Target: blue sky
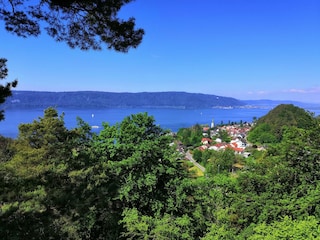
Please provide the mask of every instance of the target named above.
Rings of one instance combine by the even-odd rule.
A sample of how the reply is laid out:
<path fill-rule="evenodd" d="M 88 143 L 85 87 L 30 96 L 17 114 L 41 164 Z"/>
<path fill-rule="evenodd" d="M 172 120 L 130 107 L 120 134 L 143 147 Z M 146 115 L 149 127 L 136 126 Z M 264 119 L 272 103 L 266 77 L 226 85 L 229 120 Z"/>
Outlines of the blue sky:
<path fill-rule="evenodd" d="M 9 76 L 8 80 L 19 79 L 18 90 L 72 91 L 92 90 L 118 92 L 171 91 L 183 91 L 233 97 L 240 99 L 260 99 L 295 100 L 320 103 L 320 0 L 164 0 L 160 1 L 150 0 L 136 0 L 123 8 L 119 14 L 125 18 L 134 15 L 138 27 L 144 28 L 146 33 L 141 45 L 125 54 L 115 52 L 105 49 L 101 51 L 83 51 L 71 49 L 64 43 L 58 43 L 44 34 L 37 38 L 21 39 L 5 31 L 1 22 L 0 37 L 0 57 L 8 58 Z"/>

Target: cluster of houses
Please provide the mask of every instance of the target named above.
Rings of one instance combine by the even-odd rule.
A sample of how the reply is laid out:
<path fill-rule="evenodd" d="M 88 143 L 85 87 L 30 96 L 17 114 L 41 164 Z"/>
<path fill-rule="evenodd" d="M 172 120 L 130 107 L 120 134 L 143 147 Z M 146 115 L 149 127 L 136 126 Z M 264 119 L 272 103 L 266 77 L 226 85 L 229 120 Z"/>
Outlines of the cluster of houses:
<path fill-rule="evenodd" d="M 208 149 L 211 150 L 220 151 L 229 148 L 235 151 L 235 153 L 241 154 L 246 157 L 250 154 L 244 151 L 247 145 L 246 137 L 251 128 L 250 124 L 236 124 L 232 125 L 221 126 L 212 128 L 207 127 L 203 127 L 203 137 L 201 141 L 201 145 L 198 149 L 203 151 Z M 231 140 L 225 143 L 219 136 L 222 131 L 228 134 Z"/>

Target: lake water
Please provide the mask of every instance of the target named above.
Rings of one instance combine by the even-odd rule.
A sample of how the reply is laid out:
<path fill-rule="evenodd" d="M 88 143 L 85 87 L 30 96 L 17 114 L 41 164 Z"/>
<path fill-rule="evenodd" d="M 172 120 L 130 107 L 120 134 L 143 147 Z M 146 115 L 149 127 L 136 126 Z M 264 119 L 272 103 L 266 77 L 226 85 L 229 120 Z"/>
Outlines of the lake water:
<path fill-rule="evenodd" d="M 205 109 L 158 109 L 146 108 L 124 109 L 57 109 L 60 115 L 63 111 L 65 115 L 64 119 L 66 127 L 71 128 L 76 127 L 76 118 L 79 117 L 92 126 L 99 126 L 92 131 L 100 131 L 103 122 L 107 122 L 112 125 L 123 120 L 127 116 L 138 113 L 146 112 L 155 118 L 155 122 L 163 128 L 176 132 L 180 128 L 189 127 L 198 123 L 210 125 L 213 119 L 216 125 L 217 124 L 232 122 L 252 122 L 254 117 L 258 118 L 268 113 L 272 108 L 244 108 L 222 109 L 217 108 Z M 39 120 L 39 117 L 43 117 L 43 109 L 29 109 L 27 110 L 6 110 L 5 113 L 6 120 L 0 122 L 0 135 L 8 137 L 15 138 L 18 136 L 18 126 L 22 123 L 30 123 L 35 120 Z M 315 112 L 316 116 L 320 114 L 320 110 L 308 109 L 312 112 Z"/>

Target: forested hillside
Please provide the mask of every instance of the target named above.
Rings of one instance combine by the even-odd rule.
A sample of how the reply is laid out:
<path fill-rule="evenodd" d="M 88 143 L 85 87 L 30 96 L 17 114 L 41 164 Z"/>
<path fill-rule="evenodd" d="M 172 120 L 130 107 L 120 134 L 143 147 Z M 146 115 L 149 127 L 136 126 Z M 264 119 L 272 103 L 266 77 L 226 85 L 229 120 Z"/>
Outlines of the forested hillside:
<path fill-rule="evenodd" d="M 273 109 L 266 115 L 257 120 L 255 127 L 253 128 L 248 137 L 249 140 L 254 143 L 269 143 L 280 142 L 284 132 L 285 128 L 290 127 L 296 127 L 304 129 L 309 129 L 313 128 L 316 124 L 315 117 L 312 113 L 308 112 L 303 109 L 293 105 L 294 104 L 281 104 Z"/>
<path fill-rule="evenodd" d="M 317 239 L 320 235 L 320 121 L 311 116 L 312 125 L 282 125 L 281 139 L 262 151 L 252 148 L 250 157 L 245 158 L 228 149 L 224 152 L 213 153 L 206 149 L 202 154 L 206 169 L 204 177 L 197 177 L 190 169 L 190 165 L 176 149 L 174 136 L 157 126 L 153 117 L 145 113 L 128 116 L 121 122 L 112 126 L 105 123 L 99 134 L 93 134 L 90 127 L 79 118 L 77 128 L 67 129 L 64 124 L 63 115 L 59 116 L 55 108 L 48 108 L 39 120 L 26 124 L 20 124 L 18 138 L 14 140 L 0 137 L 0 239 L 197 239 L 207 240 L 218 239 Z M 273 120 L 281 123 L 277 116 L 286 115 L 286 107 L 280 106 Z M 245 167 L 238 169 L 233 168 L 234 162 L 240 162 Z M 300 110 L 294 108 L 292 119 L 301 114 Z"/>
<path fill-rule="evenodd" d="M 123 108 L 146 107 L 155 107 L 190 108 L 210 108 L 216 106 L 241 106 L 246 104 L 234 98 L 213 95 L 181 92 L 158 92 L 128 93 L 96 92 L 97 91 L 63 92 L 46 92 L 24 91 L 13 91 L 13 96 L 8 98 L 6 102 L 3 106 L 6 108 L 33 108 L 37 107 L 46 108 L 54 106 L 55 107 L 88 108 Z"/>

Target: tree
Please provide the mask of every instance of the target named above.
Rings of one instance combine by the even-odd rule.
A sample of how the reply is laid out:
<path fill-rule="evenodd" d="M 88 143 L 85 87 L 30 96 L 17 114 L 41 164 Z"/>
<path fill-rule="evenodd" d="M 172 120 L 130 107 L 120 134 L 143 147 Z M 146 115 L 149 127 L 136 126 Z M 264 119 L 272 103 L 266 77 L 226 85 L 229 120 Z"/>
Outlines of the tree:
<path fill-rule="evenodd" d="M 200 149 L 195 149 L 193 152 L 193 157 L 197 162 L 201 162 L 202 160 L 202 151 L 198 150 Z"/>
<path fill-rule="evenodd" d="M 202 128 L 198 123 L 190 128 L 180 128 L 177 134 L 178 139 L 185 145 L 188 146 L 199 146 L 201 142 L 201 138 L 203 137 L 203 132 Z"/>
<path fill-rule="evenodd" d="M 212 175 L 223 173 L 229 173 L 232 169 L 232 167 L 235 162 L 236 158 L 234 150 L 230 148 L 226 148 L 225 150 L 221 152 L 213 151 L 209 150 L 208 153 L 212 153 L 207 157 L 210 157 L 210 159 L 206 158 L 208 159 L 205 160 L 206 164 L 207 173 L 214 174 Z"/>
<path fill-rule="evenodd" d="M 17 86 L 17 80 L 14 80 L 14 81 L 10 83 L 6 83 L 5 85 L 0 84 L 0 104 L 4 103 L 6 99 L 6 98 L 12 95 L 11 89 Z M 0 80 L 5 80 L 8 75 L 8 69 L 6 65 L 7 60 L 3 58 L 0 58 Z M 3 120 L 4 120 L 4 110 L 0 110 L 0 121 Z"/>
<path fill-rule="evenodd" d="M 52 238 L 57 239 L 76 239 L 80 232 L 88 229 L 88 224 L 81 225 L 81 221 L 76 216 L 82 214 L 82 218 L 88 219 L 91 212 L 87 209 L 86 213 L 81 212 L 78 207 L 80 196 L 75 193 L 79 193 L 79 186 L 83 187 L 82 183 L 72 181 L 75 174 L 69 174 L 76 169 L 82 168 L 87 165 L 81 152 L 86 152 L 86 144 L 89 144 L 90 137 L 89 126 L 80 121 L 77 129 L 68 130 L 64 125 L 63 116 L 59 116 L 55 109 L 50 108 L 45 111 L 44 117 L 32 123 L 20 125 L 18 139 L 13 141 L 15 150 L 12 157 L 6 161 L 0 163 L 0 186 L 1 190 L 0 199 L 0 238 L 5 239 L 48 239 Z M 81 201 L 81 206 L 87 206 L 85 201 Z"/>
<path fill-rule="evenodd" d="M 121 222 L 124 226 L 125 230 L 121 235 L 126 239 L 193 239 L 194 230 L 191 221 L 192 223 L 190 216 L 184 215 L 181 217 L 176 217 L 172 215 L 166 214 L 163 217 L 159 218 L 141 215 L 136 209 L 125 209 Z"/>
<path fill-rule="evenodd" d="M 212 225 L 209 230 L 209 232 L 205 235 L 206 236 L 200 239 L 205 240 L 216 240 L 227 239 L 229 240 L 236 239 L 236 236 L 233 229 L 230 229 L 230 227 L 225 225 L 219 226 L 216 224 L 212 224 Z"/>
<path fill-rule="evenodd" d="M 135 18 L 130 18 L 126 21 L 118 18 L 117 14 L 121 7 L 133 1 L 134 0 L 110 0 L 112 1 L 98 0 L 91 1 L 83 0 L 75 0 L 61 1 L 53 0 L 31 1 L 24 0 L 14 1 L 10 1 L 0 0 L 0 19 L 4 21 L 6 30 L 21 37 L 38 36 L 41 32 L 41 26 L 43 26 L 48 35 L 52 37 L 57 41 L 61 41 L 65 42 L 72 48 L 78 47 L 83 50 L 94 49 L 101 49 L 101 44 L 106 44 L 108 49 L 112 49 L 122 52 L 127 52 L 130 47 L 136 48 L 141 43 L 144 33 L 143 29 L 135 29 Z"/>
<path fill-rule="evenodd" d="M 180 193 L 177 189 L 187 173 L 183 170 L 181 162 L 177 160 L 177 151 L 170 146 L 173 141 L 172 136 L 155 124 L 153 118 L 144 113 L 127 116 L 122 122 L 112 126 L 106 123 L 98 135 L 94 136 L 89 149 L 84 149 L 83 154 L 89 153 L 89 165 L 81 169 L 72 171 L 72 181 L 78 186 L 77 196 L 79 196 L 75 208 L 81 222 L 81 226 L 78 231 L 87 232 L 91 239 L 118 239 L 120 232 L 129 237 L 137 230 L 136 234 L 146 234 L 149 230 L 145 228 L 145 224 L 159 226 L 153 230 L 157 232 L 163 223 L 162 219 L 170 220 L 166 216 L 180 212 L 182 206 Z M 135 212 L 142 217 L 137 226 L 133 226 L 132 218 Z M 80 163 L 84 161 L 79 159 Z"/>
<path fill-rule="evenodd" d="M 0 163 L 3 162 L 5 162 L 11 159 L 11 158 L 14 154 L 14 152 L 11 147 L 13 141 L 14 140 L 10 138 L 6 138 L 2 136 L 0 136 Z"/>
<path fill-rule="evenodd" d="M 154 119 L 145 113 L 141 113 L 136 115 L 132 115 L 124 119 L 120 124 L 113 126 L 105 124 L 103 129 L 94 141 L 93 151 L 96 159 L 107 162 L 111 172 L 118 187 L 118 194 L 117 198 L 121 204 L 122 209 L 126 207 L 134 207 L 144 214 L 151 214 L 170 210 L 174 211 L 174 206 L 170 206 L 168 202 L 169 198 L 175 198 L 175 190 L 176 181 L 186 176 L 181 164 L 177 159 L 177 152 L 169 144 L 173 142 L 173 138 L 158 126 L 154 124 Z"/>
<path fill-rule="evenodd" d="M 119 52 L 126 52 L 131 48 L 135 48 L 141 43 L 144 33 L 144 29 L 135 29 L 135 19 L 132 17 L 127 20 L 118 19 L 117 14 L 122 6 L 134 0 L 96 0 L 92 1 L 84 0 L 70 0 L 66 1 L 50 0 L 33 1 L 23 0 L 0 0 L 0 20 L 4 21 L 6 30 L 20 37 L 26 38 L 32 36 L 37 36 L 41 34 L 41 26 L 47 33 L 47 34 L 59 42 L 66 42 L 70 48 L 79 48 L 82 50 L 90 50 L 88 49 L 98 50 L 102 49 L 101 45 L 106 44 L 108 49 L 112 49 Z M 0 105 L 4 102 L 6 98 L 12 94 L 11 89 L 17 85 L 17 80 L 5 85 L 0 85 Z M 6 78 L 8 71 L 6 67 L 6 59 L 0 57 L 0 80 Z M 3 111 L 0 111 L 0 121 L 4 119 Z"/>
<path fill-rule="evenodd" d="M 299 220 L 294 220 L 287 216 L 286 216 L 280 221 L 276 221 L 270 224 L 263 223 L 258 225 L 254 228 L 254 234 L 247 239 L 253 240 L 260 239 L 314 239 L 318 239 L 320 233 L 319 220 L 312 216 L 305 219 Z"/>
<path fill-rule="evenodd" d="M 125 219 L 121 221 L 126 215 L 123 210 L 137 210 L 139 214 L 150 221 L 151 227 L 150 234 L 157 236 L 178 236 L 182 234 L 184 239 L 190 239 L 193 230 L 188 226 L 192 223 L 188 216 L 184 216 L 183 212 L 185 197 L 181 182 L 186 178 L 187 174 L 178 158 L 178 154 L 175 148 L 171 146 L 173 137 L 154 123 L 154 119 L 146 114 L 131 115 L 118 124 L 111 126 L 105 123 L 99 135 L 91 134 L 89 125 L 78 119 L 78 128 L 68 130 L 64 124 L 63 115 L 59 116 L 55 109 L 50 108 L 45 111 L 44 116 L 28 124 L 21 124 L 19 128 L 19 137 L 13 141 L 13 156 L 0 162 L 0 239 L 119 239 L 121 232 L 130 236 L 131 227 L 129 222 Z"/>
<path fill-rule="evenodd" d="M 269 124 L 265 123 L 261 123 L 263 124 L 256 125 L 255 128 L 250 131 L 247 138 L 250 142 L 260 144 L 270 143 L 274 143 L 278 142 L 278 140 L 275 135 L 271 132 L 271 128 Z"/>
<path fill-rule="evenodd" d="M 262 117 L 258 120 L 253 128 L 248 135 L 248 140 L 254 143 L 271 143 L 280 142 L 283 136 L 284 126 L 295 126 L 299 128 L 307 129 L 311 129 L 317 125 L 313 114 L 291 104 L 282 104 L 271 110 L 268 114 Z"/>
<path fill-rule="evenodd" d="M 226 130 L 222 130 L 218 132 L 218 137 L 224 142 L 229 143 L 231 140 L 231 138 Z"/>

